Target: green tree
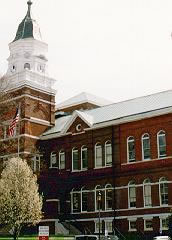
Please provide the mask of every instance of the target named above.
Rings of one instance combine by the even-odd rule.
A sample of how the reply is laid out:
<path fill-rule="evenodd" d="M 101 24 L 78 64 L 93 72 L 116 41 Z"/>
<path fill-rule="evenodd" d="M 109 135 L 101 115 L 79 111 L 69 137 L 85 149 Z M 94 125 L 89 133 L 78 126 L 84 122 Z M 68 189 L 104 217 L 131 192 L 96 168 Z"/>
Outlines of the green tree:
<path fill-rule="evenodd" d="M 33 173 L 31 169 L 28 165 L 26 161 L 19 158 L 12 158 L 8 160 L 8 161 L 1 175 L 0 184 L 0 224 L 5 224 L 9 226 L 12 230 L 14 240 L 18 239 L 20 232 L 22 227 L 28 225 L 35 225 L 41 221 L 42 215 L 42 198 L 39 194 L 38 190 L 37 177 Z"/>

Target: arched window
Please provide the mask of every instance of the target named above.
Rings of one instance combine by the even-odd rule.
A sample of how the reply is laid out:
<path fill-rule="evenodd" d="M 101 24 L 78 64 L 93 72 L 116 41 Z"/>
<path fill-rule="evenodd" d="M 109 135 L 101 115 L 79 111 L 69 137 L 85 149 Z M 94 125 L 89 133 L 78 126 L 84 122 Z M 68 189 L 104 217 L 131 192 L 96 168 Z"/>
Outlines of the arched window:
<path fill-rule="evenodd" d="M 95 146 L 95 167 L 102 167 L 102 147 L 100 143 L 97 143 Z"/>
<path fill-rule="evenodd" d="M 152 206 L 152 202 L 151 191 L 151 181 L 149 179 L 145 179 L 143 183 L 143 191 L 144 205 L 145 207 L 149 207 Z"/>
<path fill-rule="evenodd" d="M 166 136 L 165 132 L 161 130 L 157 135 L 158 152 L 158 156 L 159 158 L 167 156 L 166 155 Z"/>
<path fill-rule="evenodd" d="M 162 177 L 161 179 L 160 177 L 159 184 L 160 200 L 160 205 L 168 205 L 168 182 L 166 178 L 164 177 Z"/>
<path fill-rule="evenodd" d="M 112 146 L 111 141 L 106 141 L 105 144 L 105 165 L 107 166 L 111 166 L 112 164 Z"/>
<path fill-rule="evenodd" d="M 81 192 L 75 189 L 72 189 L 71 194 L 71 209 L 73 213 L 80 212 L 81 210 Z"/>
<path fill-rule="evenodd" d="M 113 189 L 111 184 L 107 184 L 105 187 L 105 210 L 111 210 L 112 209 L 113 201 Z"/>
<path fill-rule="evenodd" d="M 86 146 L 82 146 L 81 151 L 81 169 L 87 169 L 88 167 L 88 150 Z"/>
<path fill-rule="evenodd" d="M 87 212 L 88 210 L 88 190 L 84 187 L 82 187 L 81 190 L 81 212 Z"/>
<path fill-rule="evenodd" d="M 142 138 L 142 156 L 143 160 L 147 160 L 151 158 L 150 151 L 150 140 L 149 133 L 148 135 L 147 133 L 143 135 Z"/>
<path fill-rule="evenodd" d="M 130 181 L 128 185 L 128 194 L 129 204 L 129 208 L 135 208 L 136 206 L 136 189 L 135 182 L 134 181 Z"/>
<path fill-rule="evenodd" d="M 30 70 L 30 64 L 29 63 L 25 63 L 24 65 L 24 69 Z"/>
<path fill-rule="evenodd" d="M 73 171 L 78 170 L 79 170 L 79 153 L 77 148 L 73 148 L 72 151 L 72 169 Z"/>
<path fill-rule="evenodd" d="M 59 153 L 59 169 L 65 169 L 65 153 L 62 149 Z"/>
<path fill-rule="evenodd" d="M 127 151 L 128 155 L 127 153 L 128 157 L 128 162 L 135 162 L 136 161 L 135 156 L 135 144 L 134 137 L 130 136 L 129 138 L 128 136 L 127 143 Z"/>
<path fill-rule="evenodd" d="M 103 208 L 103 204 L 104 206 L 103 202 L 104 194 L 104 189 L 99 185 L 98 184 L 95 188 L 95 208 L 96 212 L 100 208 L 101 211 Z"/>
<path fill-rule="evenodd" d="M 50 168 L 58 168 L 57 161 L 57 156 L 56 152 L 51 152 L 50 159 Z"/>

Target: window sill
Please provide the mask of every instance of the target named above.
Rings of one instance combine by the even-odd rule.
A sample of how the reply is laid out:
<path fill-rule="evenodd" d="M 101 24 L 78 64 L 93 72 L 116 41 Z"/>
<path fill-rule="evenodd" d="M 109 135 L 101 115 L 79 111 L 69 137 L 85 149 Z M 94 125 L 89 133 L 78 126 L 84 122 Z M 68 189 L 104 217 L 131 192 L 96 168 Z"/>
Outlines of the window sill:
<path fill-rule="evenodd" d="M 144 231 L 153 231 L 153 228 L 149 229 L 144 229 Z"/>
<path fill-rule="evenodd" d="M 129 229 L 129 232 L 136 232 L 138 230 L 136 229 Z"/>
<path fill-rule="evenodd" d="M 103 169 L 113 167 L 111 166 L 102 166 L 100 167 L 96 167 L 92 168 L 96 170 L 97 169 Z"/>

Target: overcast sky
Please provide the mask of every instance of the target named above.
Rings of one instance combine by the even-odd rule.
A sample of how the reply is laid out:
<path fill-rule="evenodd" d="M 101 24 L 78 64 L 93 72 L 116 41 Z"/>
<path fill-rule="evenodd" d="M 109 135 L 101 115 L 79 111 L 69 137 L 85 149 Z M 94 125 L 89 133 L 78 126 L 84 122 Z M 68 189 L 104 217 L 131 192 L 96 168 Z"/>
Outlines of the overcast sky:
<path fill-rule="evenodd" d="M 57 102 L 61 102 L 74 95 L 84 91 L 97 95 L 115 102 L 149 94 L 165 90 L 172 89 L 172 40 L 171 36 L 172 28 L 172 0 L 33 0 L 32 12 L 40 26 L 43 39 L 49 46 L 49 75 L 57 79 Z M 1 0 L 0 27 L 0 44 L 1 49 L 0 53 L 0 72 L 4 73 L 7 68 L 7 59 L 9 55 L 8 45 L 14 38 L 19 24 L 26 14 L 27 8 L 27 0 Z"/>

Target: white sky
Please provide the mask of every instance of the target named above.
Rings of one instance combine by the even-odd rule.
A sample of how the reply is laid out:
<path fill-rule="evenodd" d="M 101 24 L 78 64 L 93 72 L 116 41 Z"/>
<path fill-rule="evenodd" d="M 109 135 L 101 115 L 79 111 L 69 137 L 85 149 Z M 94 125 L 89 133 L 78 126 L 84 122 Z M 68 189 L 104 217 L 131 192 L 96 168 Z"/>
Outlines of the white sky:
<path fill-rule="evenodd" d="M 61 102 L 74 95 L 84 91 L 97 95 L 115 102 L 135 97 L 149 94 L 165 90 L 172 88 L 172 40 L 171 36 L 172 28 L 172 0 L 47 0 L 33 0 L 32 12 L 40 26 L 43 39 L 49 46 L 49 75 L 57 79 L 57 102 Z M 27 8 L 26 0 L 1 0 L 0 28 L 1 32 L 0 37 L 0 72 L 4 73 L 7 68 L 7 59 L 9 55 L 8 43 L 14 39 L 19 24 L 26 14 Z"/>

